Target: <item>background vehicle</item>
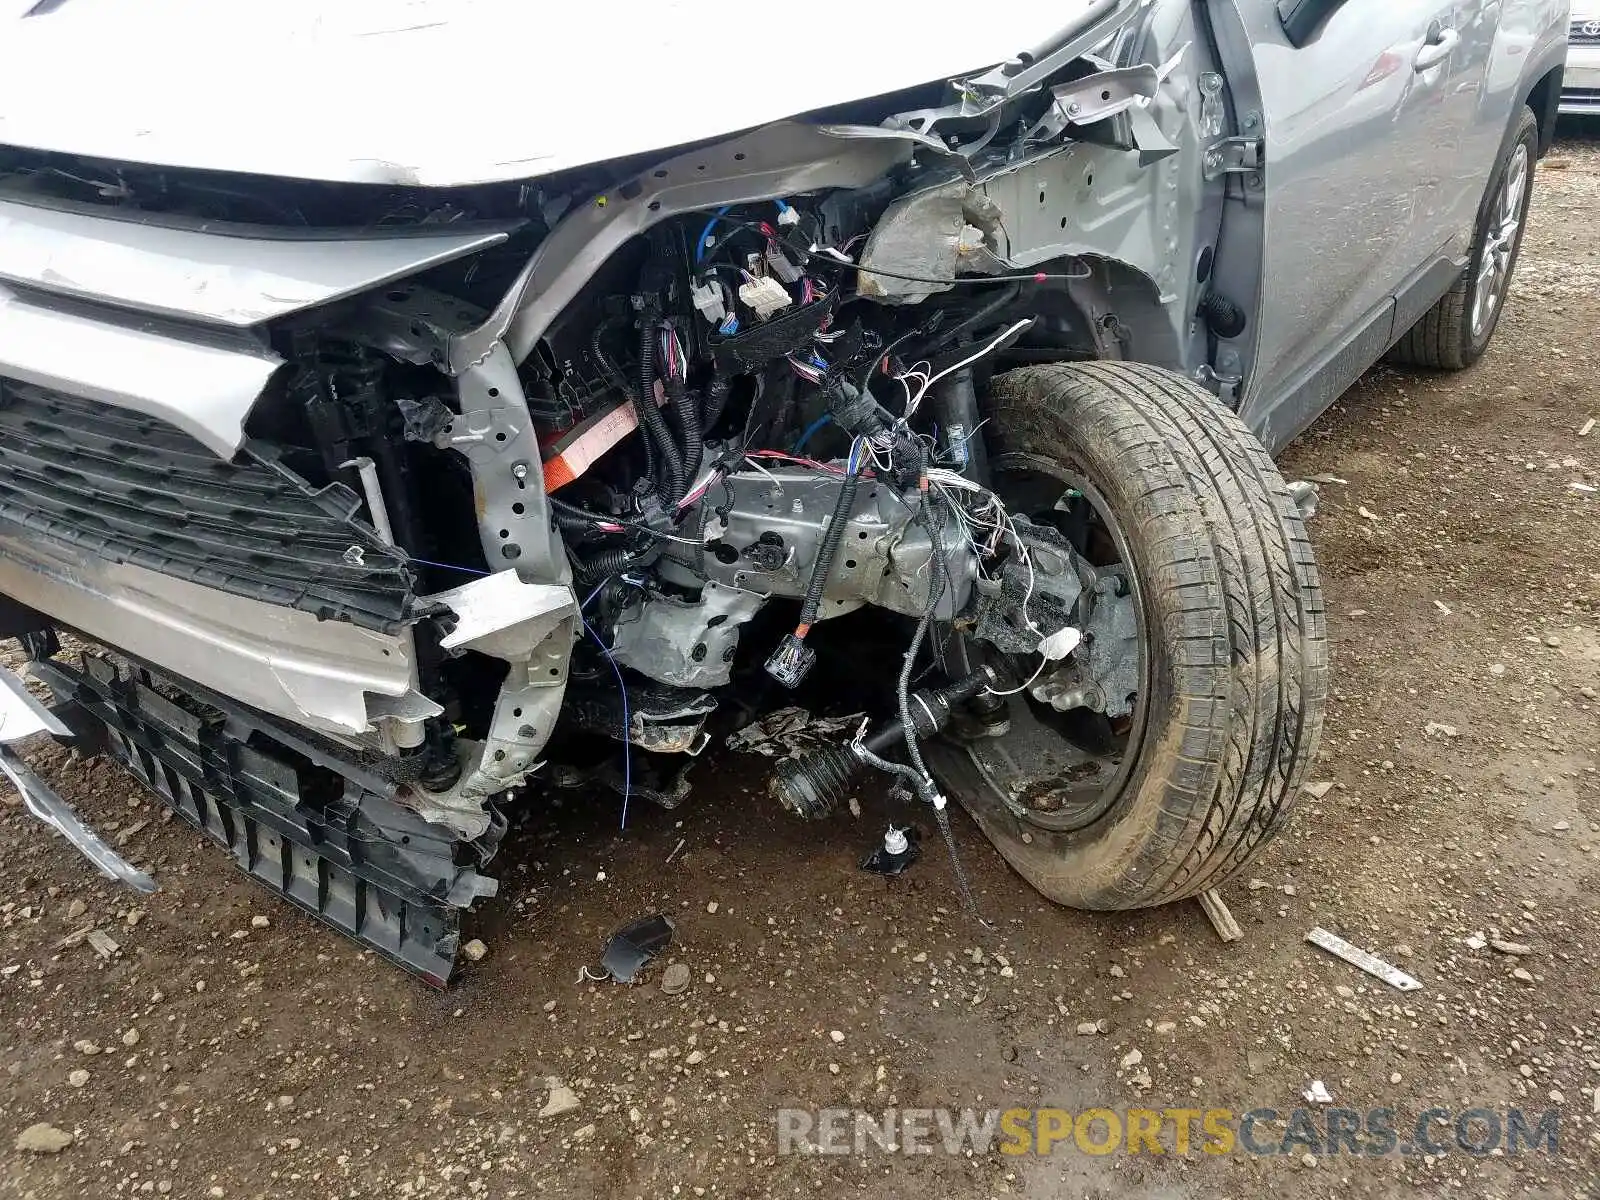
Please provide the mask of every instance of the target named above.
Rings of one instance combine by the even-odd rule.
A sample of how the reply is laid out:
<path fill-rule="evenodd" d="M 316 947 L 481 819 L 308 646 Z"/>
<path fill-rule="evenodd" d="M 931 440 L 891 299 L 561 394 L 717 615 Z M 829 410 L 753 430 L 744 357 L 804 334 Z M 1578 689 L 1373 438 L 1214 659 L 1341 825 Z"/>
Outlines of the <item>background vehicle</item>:
<path fill-rule="evenodd" d="M 1469 365 L 1493 336 L 1520 241 L 1535 157 L 1548 144 L 1564 49 L 1564 14 L 1507 40 L 1500 4 L 1092 2 L 1069 11 L 1036 3 L 952 40 L 941 23 L 863 8 L 851 37 L 879 48 L 869 86 L 837 63 L 731 97 L 717 72 L 682 69 L 739 50 L 734 23 L 640 8 L 620 39 L 615 11 L 572 13 L 548 29 L 536 7 L 486 4 L 389 30 L 356 9 L 298 26 L 292 5 L 261 30 L 237 12 L 179 5 L 204 78 L 155 76 L 130 89 L 109 62 L 164 31 L 151 15 L 35 5 L 7 29 L 19 65 L 0 85 L 0 564 L 0 634 L 21 635 L 59 704 L 52 715 L 13 688 L 4 738 L 42 728 L 106 748 L 281 893 L 433 979 L 449 973 L 458 911 L 495 886 L 480 873 L 505 829 L 504 806 L 594 782 L 670 805 L 686 793 L 685 766 L 717 735 L 760 711 L 849 691 L 867 704 L 871 729 L 778 765 L 772 794 L 798 817 L 825 818 L 864 770 L 884 772 L 932 813 L 955 857 L 945 794 L 958 796 L 1018 872 L 1056 901 L 1100 909 L 1155 904 L 1192 894 L 1234 873 L 1281 823 L 1316 745 L 1328 680 L 1318 577 L 1296 505 L 1269 458 L 1381 354 L 1434 368 Z M 371 104 L 381 81 L 419 77 L 472 46 L 477 112 Z M 114 874 L 147 883 L 83 830 L 13 754 L 4 761 L 31 803 Z M 526 47 L 538 45 L 543 96 L 585 97 L 585 116 L 525 95 Z M 70 103 L 39 104 L 67 52 L 81 68 Z M 59 650 L 58 626 L 107 649 L 76 664 Z M 595 89 L 593 47 L 627 89 Z M 284 60 L 315 87 L 273 86 Z"/>
<path fill-rule="evenodd" d="M 1600 5 L 1591 0 L 1576 0 L 1571 9 L 1569 31 L 1569 48 L 1560 96 L 1559 111 L 1563 114 L 1582 116 L 1600 115 Z"/>

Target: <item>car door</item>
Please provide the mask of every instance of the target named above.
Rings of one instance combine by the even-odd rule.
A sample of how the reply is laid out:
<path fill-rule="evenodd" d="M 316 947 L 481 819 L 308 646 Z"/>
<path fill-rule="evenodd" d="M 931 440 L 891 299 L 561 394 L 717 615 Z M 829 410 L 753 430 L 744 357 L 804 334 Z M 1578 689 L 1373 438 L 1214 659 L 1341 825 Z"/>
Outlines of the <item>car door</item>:
<path fill-rule="evenodd" d="M 1345 0 L 1299 47 L 1290 43 L 1272 0 L 1235 0 L 1249 42 L 1262 110 L 1264 176 L 1262 277 L 1253 362 L 1241 412 L 1269 444 L 1279 444 L 1306 424 L 1386 350 L 1394 333 L 1394 296 L 1423 263 L 1421 221 L 1433 222 L 1447 153 L 1438 146 L 1450 58 L 1460 39 L 1438 35 L 1453 19 L 1453 0 Z"/>
<path fill-rule="evenodd" d="M 1454 279 L 1471 247 L 1478 210 L 1514 105 L 1521 64 L 1513 67 L 1509 78 L 1492 78 L 1494 64 L 1516 59 L 1532 40 L 1501 36 L 1506 7 L 1521 8 L 1520 0 L 1454 0 L 1431 15 L 1423 44 L 1411 63 L 1418 102 L 1412 130 L 1418 181 L 1411 234 L 1404 255 L 1414 269 L 1399 294 L 1394 333 L 1398 336 L 1411 326 Z"/>

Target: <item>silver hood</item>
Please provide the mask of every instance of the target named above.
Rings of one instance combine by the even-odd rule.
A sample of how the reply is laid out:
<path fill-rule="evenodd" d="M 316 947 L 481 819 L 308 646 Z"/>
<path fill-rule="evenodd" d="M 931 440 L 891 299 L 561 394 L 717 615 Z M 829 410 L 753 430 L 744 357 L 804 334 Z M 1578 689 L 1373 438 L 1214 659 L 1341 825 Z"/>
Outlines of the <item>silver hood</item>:
<path fill-rule="evenodd" d="M 766 20 L 709 0 L 214 0 L 0 0 L 0 143 L 140 163 L 339 181 L 446 186 L 520 179 L 719 137 L 789 116 L 980 70 L 1041 44 L 1088 12 L 1090 0 L 1019 0 L 991 9 L 943 0 L 908 6 L 878 2 L 817 9 L 774 9 Z"/>

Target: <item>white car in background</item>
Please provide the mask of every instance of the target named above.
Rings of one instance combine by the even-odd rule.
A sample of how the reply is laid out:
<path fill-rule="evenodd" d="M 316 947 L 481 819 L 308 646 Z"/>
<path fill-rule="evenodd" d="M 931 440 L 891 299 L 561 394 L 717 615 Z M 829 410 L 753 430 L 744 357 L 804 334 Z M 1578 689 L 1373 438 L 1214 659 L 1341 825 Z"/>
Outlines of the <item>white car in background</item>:
<path fill-rule="evenodd" d="M 1600 0 L 1576 0 L 1572 8 L 1569 32 L 1569 51 L 1560 94 L 1559 113 L 1571 115 L 1600 115 Z"/>

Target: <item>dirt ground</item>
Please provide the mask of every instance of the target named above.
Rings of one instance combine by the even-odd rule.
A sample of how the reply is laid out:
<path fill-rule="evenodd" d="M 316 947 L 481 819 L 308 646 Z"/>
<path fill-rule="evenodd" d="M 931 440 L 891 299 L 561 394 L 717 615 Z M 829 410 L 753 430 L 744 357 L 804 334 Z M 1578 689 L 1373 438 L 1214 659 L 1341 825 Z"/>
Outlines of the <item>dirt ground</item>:
<path fill-rule="evenodd" d="M 105 883 L 9 799 L 0 817 L 0 1195 L 26 1197 L 764 1196 L 768 1195 L 1158 1197 L 1442 1195 L 1600 1197 L 1600 701 L 1600 493 L 1600 435 L 1578 432 L 1600 409 L 1600 130 L 1571 130 L 1538 175 L 1534 220 L 1498 342 L 1476 370 L 1450 378 L 1375 370 L 1285 456 L 1289 478 L 1328 477 L 1314 524 L 1335 643 L 1335 690 L 1315 779 L 1333 787 L 1303 799 L 1287 832 L 1224 892 L 1246 935 L 1224 946 L 1194 904 L 1122 916 L 1075 913 L 1042 903 L 959 815 L 955 829 L 980 907 L 998 928 L 981 941 L 936 843 L 906 878 L 886 884 L 855 865 L 882 826 L 874 813 L 813 828 L 787 820 L 763 794 L 761 760 L 729 756 L 699 767 L 702 792 L 674 814 L 637 805 L 623 834 L 613 800 L 568 801 L 516 830 L 495 865 L 503 891 L 468 922 L 490 951 L 447 993 L 433 992 L 269 896 L 106 763 L 69 763 L 52 747 L 28 747 L 49 778 L 164 885 L 144 902 Z M 1313 1079 L 1347 1107 L 1555 1109 L 1560 1121 L 1556 1154 L 1411 1156 L 1087 1155 L 1065 1145 L 1050 1156 L 777 1155 L 778 1107 L 1088 1106 L 1293 1109 Z M 678 923 L 668 958 L 692 969 L 687 992 L 663 995 L 658 965 L 636 987 L 575 982 L 617 924 L 658 910 Z M 1404 996 L 1303 942 L 1317 924 L 1388 957 L 1425 984 Z M 43 1120 L 76 1137 L 59 1155 L 13 1151 L 12 1136 Z M 95 921 L 121 945 L 110 961 L 60 939 Z M 1473 934 L 1527 944 L 1525 957 L 1480 947 Z M 544 1117 L 554 1078 L 571 1111 Z"/>

